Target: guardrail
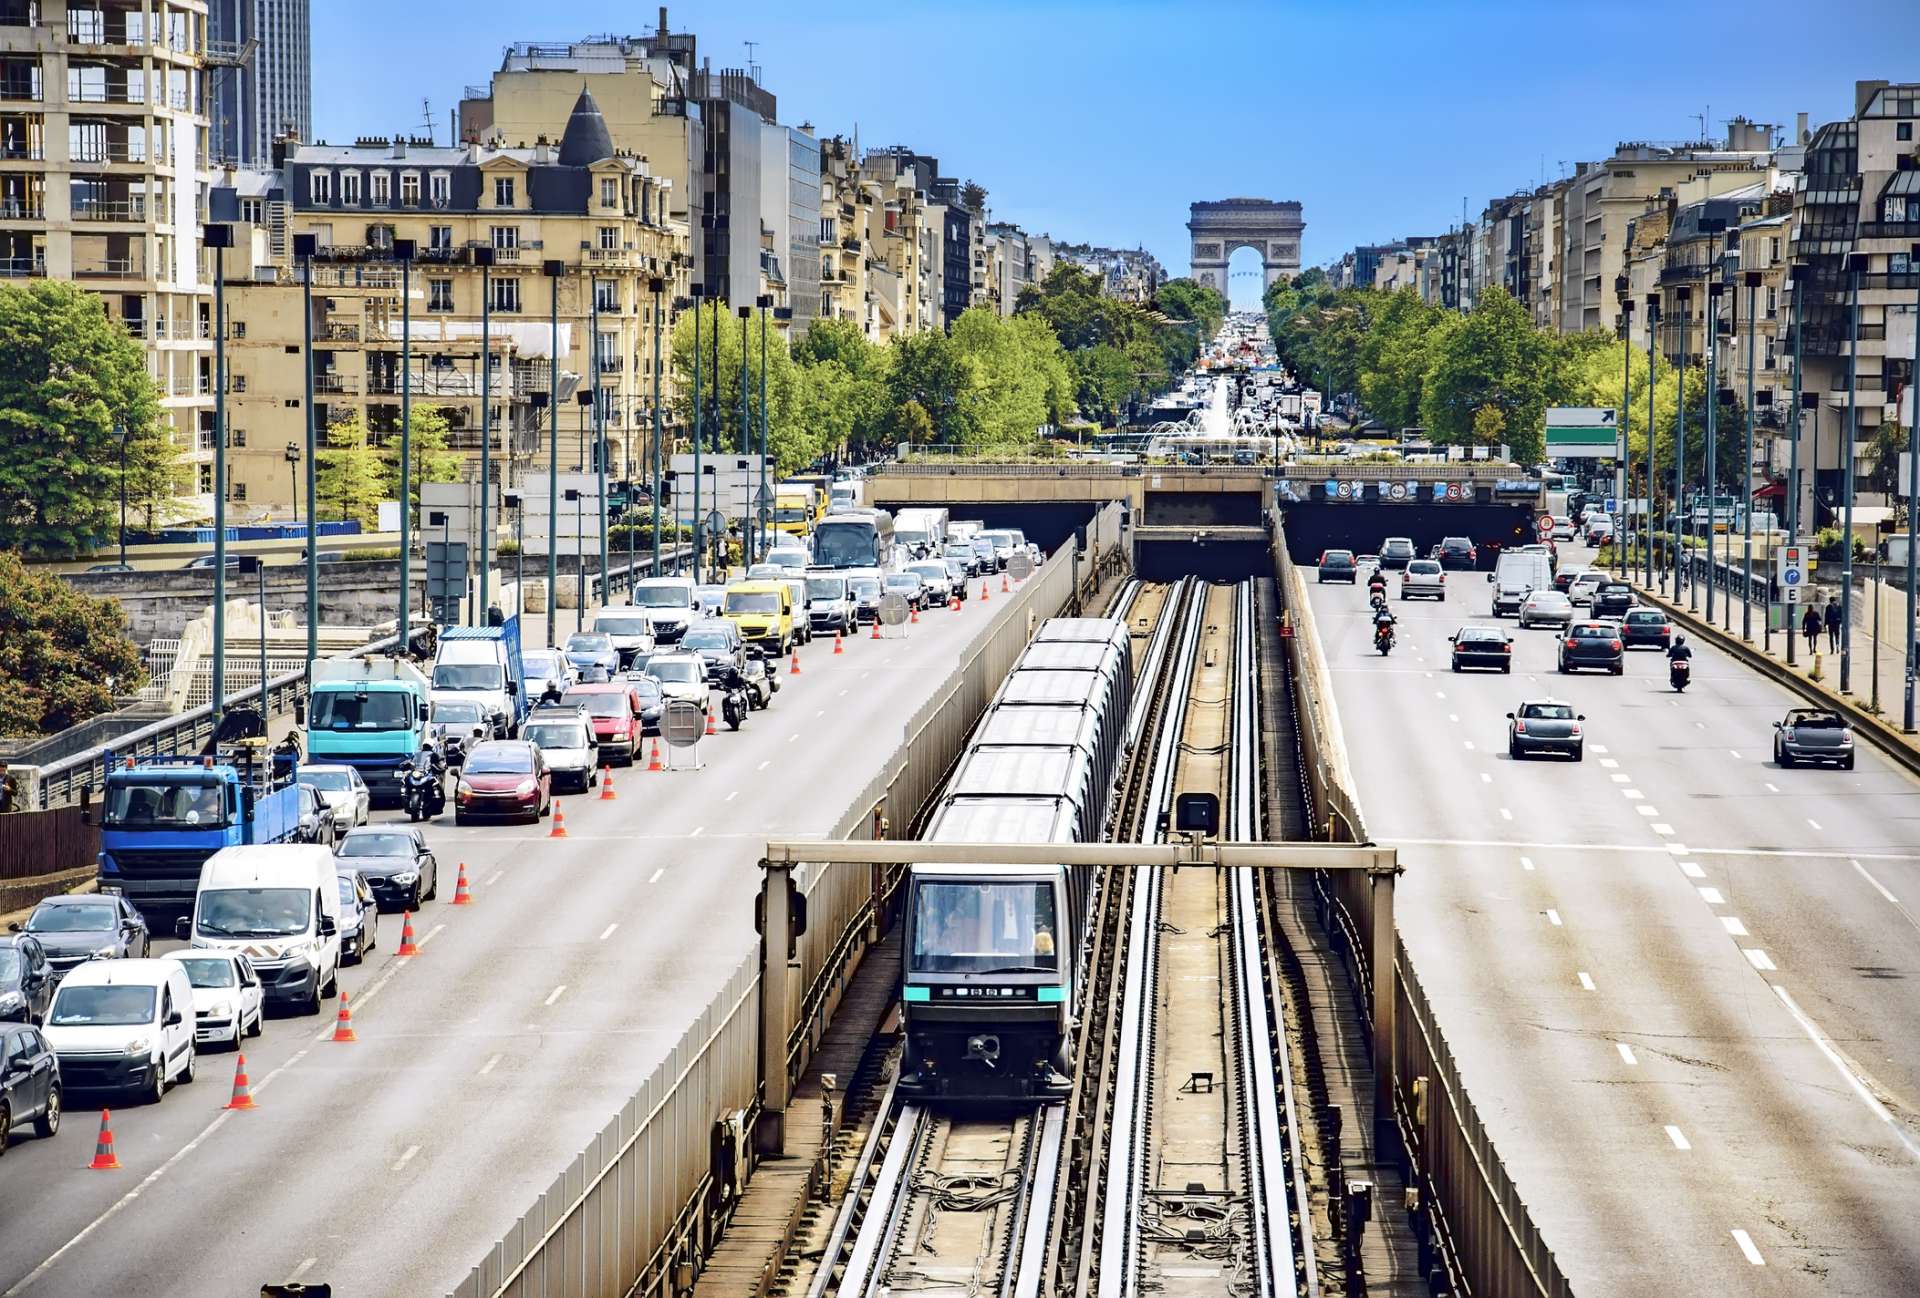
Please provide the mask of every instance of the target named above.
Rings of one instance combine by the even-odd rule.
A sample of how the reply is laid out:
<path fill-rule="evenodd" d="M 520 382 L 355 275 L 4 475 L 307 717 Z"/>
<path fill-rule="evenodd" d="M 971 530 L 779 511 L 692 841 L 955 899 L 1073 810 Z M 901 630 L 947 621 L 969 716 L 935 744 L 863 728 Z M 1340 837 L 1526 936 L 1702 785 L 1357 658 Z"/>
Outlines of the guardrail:
<path fill-rule="evenodd" d="M 1316 910 L 1335 950 L 1352 964 L 1359 1012 L 1367 1027 L 1376 1073 L 1384 1070 L 1391 1084 L 1391 1113 L 1375 1113 L 1376 1130 L 1391 1123 L 1406 1184 L 1420 1192 L 1410 1215 L 1423 1255 L 1444 1269 L 1450 1293 L 1568 1298 L 1572 1289 L 1514 1187 L 1465 1087 L 1399 933 L 1394 930 L 1391 1005 L 1376 1002 L 1379 987 L 1367 954 L 1376 931 L 1376 894 L 1359 871 L 1315 873 Z M 1331 841 L 1371 842 L 1341 743 L 1338 714 L 1303 577 L 1286 552 L 1283 520 L 1274 519 L 1272 554 L 1284 608 L 1282 633 L 1293 677 L 1315 834 Z"/>

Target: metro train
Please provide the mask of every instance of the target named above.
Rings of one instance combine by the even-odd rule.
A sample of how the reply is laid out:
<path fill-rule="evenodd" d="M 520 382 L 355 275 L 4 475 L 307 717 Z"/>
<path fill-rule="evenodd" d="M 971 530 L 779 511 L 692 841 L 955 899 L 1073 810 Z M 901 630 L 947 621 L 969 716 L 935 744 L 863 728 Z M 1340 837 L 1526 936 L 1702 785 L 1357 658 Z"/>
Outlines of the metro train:
<path fill-rule="evenodd" d="M 904 1096 L 951 1101 L 1050 1100 L 1071 1091 L 1071 1031 L 1084 992 L 1077 984 L 1081 953 L 1088 941 L 1096 871 L 1087 866 L 913 865 L 909 872 L 902 956 L 901 1000 L 906 1043 L 897 1089 Z M 1131 639 L 1124 621 L 1065 617 L 1044 622 L 994 697 L 934 804 L 924 841 L 1020 844 L 1100 841 L 1121 766 L 1133 684 Z"/>

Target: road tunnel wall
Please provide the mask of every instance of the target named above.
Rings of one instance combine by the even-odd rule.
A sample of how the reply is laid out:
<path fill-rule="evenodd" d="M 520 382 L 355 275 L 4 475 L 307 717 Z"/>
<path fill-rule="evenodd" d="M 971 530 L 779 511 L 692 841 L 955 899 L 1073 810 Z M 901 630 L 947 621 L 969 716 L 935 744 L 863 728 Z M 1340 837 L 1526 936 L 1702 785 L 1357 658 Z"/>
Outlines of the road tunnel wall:
<path fill-rule="evenodd" d="M 1491 571 L 1497 550 L 1535 542 L 1535 513 L 1530 504 L 1427 503 L 1336 501 L 1281 502 L 1280 509 L 1284 522 L 1289 557 L 1296 563 L 1315 565 L 1324 549 L 1345 548 L 1361 553 L 1375 553 L 1386 536 L 1411 537 L 1417 554 L 1424 555 L 1445 537 L 1466 535 L 1478 549 L 1480 566 Z"/>
<path fill-rule="evenodd" d="M 1089 501 L 1013 500 L 991 503 L 974 500 L 957 501 L 946 505 L 954 519 L 979 520 L 988 528 L 1017 528 L 1030 540 L 1038 544 L 1050 555 L 1068 541 L 1077 529 L 1085 527 L 1103 505 Z M 872 497 L 877 507 L 897 514 L 900 509 L 939 507 L 924 500 L 891 500 L 885 495 L 883 479 L 869 479 L 880 484 Z"/>

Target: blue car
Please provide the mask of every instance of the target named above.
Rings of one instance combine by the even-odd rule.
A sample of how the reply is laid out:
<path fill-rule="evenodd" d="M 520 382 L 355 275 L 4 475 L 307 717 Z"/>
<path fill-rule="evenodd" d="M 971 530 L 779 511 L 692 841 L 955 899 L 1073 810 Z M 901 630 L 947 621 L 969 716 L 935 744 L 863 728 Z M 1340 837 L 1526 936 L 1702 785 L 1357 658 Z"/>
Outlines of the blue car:
<path fill-rule="evenodd" d="M 568 638 L 563 651 L 568 662 L 584 678 L 596 667 L 607 673 L 600 679 L 608 679 L 620 670 L 620 655 L 609 635 L 595 633 L 576 633 Z"/>

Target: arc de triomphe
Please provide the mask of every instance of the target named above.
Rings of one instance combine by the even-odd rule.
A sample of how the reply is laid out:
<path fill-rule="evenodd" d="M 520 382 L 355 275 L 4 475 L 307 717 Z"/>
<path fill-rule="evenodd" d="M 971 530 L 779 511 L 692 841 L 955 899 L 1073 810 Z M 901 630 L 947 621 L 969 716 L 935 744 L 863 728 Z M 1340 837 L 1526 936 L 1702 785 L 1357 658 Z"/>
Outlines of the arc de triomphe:
<path fill-rule="evenodd" d="M 1190 205 L 1191 277 L 1229 297 L 1228 264 L 1233 252 L 1245 246 L 1260 253 L 1264 270 L 1263 291 L 1279 278 L 1295 276 L 1300 270 L 1300 239 L 1304 229 L 1300 202 L 1239 197 L 1216 201 L 1195 202 Z"/>

